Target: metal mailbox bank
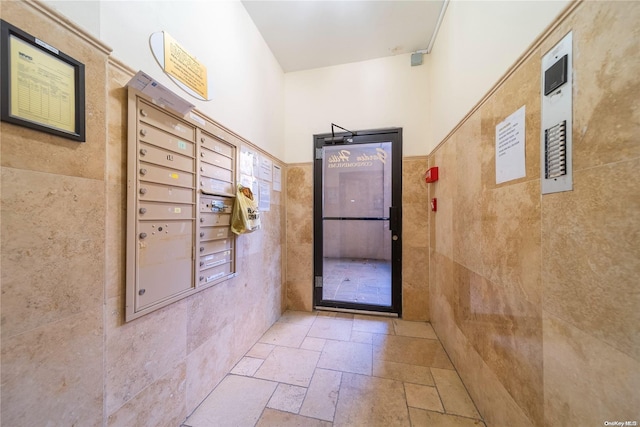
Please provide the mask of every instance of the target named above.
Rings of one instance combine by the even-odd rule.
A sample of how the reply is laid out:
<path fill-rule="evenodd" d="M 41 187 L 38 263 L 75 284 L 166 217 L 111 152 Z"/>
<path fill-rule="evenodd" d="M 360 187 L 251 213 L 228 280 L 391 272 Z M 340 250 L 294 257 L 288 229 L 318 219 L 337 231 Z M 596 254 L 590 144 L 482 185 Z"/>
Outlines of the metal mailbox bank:
<path fill-rule="evenodd" d="M 236 168 L 237 138 L 206 117 L 193 113 L 181 117 L 170 110 L 156 105 L 135 89 L 129 87 L 128 112 L 127 224 L 126 321 L 131 320 L 235 276 L 235 235 L 229 231 L 236 184 Z"/>

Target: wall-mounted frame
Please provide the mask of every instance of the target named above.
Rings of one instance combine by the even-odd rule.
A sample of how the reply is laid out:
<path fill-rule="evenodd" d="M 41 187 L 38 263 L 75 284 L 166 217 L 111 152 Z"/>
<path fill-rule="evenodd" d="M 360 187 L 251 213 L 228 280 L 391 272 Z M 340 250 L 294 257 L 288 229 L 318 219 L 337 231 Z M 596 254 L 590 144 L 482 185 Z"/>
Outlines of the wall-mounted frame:
<path fill-rule="evenodd" d="M 84 65 L 45 42 L 0 19 L 0 40 L 1 120 L 81 142 L 85 142 L 85 74 Z"/>

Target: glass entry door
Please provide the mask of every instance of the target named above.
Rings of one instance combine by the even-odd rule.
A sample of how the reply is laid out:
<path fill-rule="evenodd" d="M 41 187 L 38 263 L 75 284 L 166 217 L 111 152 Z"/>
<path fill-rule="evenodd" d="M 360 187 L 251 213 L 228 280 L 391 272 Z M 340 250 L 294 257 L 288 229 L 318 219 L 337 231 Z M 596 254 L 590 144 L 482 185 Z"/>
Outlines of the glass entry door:
<path fill-rule="evenodd" d="M 316 306 L 396 313 L 401 314 L 401 232 L 400 228 L 401 180 L 401 129 L 359 132 L 354 136 L 348 134 L 339 137 L 320 135 L 315 136 L 316 150 L 314 196 L 314 297 Z"/>

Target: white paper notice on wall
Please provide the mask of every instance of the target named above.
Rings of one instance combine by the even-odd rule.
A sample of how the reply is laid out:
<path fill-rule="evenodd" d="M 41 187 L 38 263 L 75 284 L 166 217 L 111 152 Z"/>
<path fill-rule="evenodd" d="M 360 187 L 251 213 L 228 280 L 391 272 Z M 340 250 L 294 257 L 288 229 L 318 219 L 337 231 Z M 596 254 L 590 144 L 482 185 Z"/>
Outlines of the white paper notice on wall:
<path fill-rule="evenodd" d="M 257 179 L 252 176 L 243 174 L 241 174 L 240 177 L 240 184 L 245 187 L 250 188 L 255 197 L 258 197 L 258 192 L 259 190 L 258 183 Z"/>
<path fill-rule="evenodd" d="M 525 149 L 525 106 L 523 106 L 496 126 L 495 148 L 496 168 L 496 183 L 499 184 L 526 176 Z"/>
<path fill-rule="evenodd" d="M 242 146 L 240 152 L 240 173 L 246 175 L 250 176 L 254 176 L 254 160 L 257 154 L 251 150 L 244 146 Z"/>
<path fill-rule="evenodd" d="M 272 169 L 273 163 L 270 159 L 265 156 L 261 156 L 260 160 L 259 177 L 261 179 L 268 182 L 272 182 Z"/>
<path fill-rule="evenodd" d="M 281 190 L 282 171 L 280 166 L 276 165 L 273 165 L 273 190 L 276 191 L 280 192 Z"/>
<path fill-rule="evenodd" d="M 262 212 L 270 210 L 270 184 L 267 182 L 259 182 L 259 202 L 258 209 Z"/>

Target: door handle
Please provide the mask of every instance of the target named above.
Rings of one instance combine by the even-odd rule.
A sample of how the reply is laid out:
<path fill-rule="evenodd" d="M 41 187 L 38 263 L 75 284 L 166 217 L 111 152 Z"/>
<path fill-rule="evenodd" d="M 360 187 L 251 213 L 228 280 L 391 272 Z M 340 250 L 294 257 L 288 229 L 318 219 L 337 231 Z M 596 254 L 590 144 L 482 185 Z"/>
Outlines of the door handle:
<path fill-rule="evenodd" d="M 399 212 L 398 208 L 393 206 L 392 206 L 390 207 L 389 208 L 389 230 L 392 231 L 398 231 Z"/>

